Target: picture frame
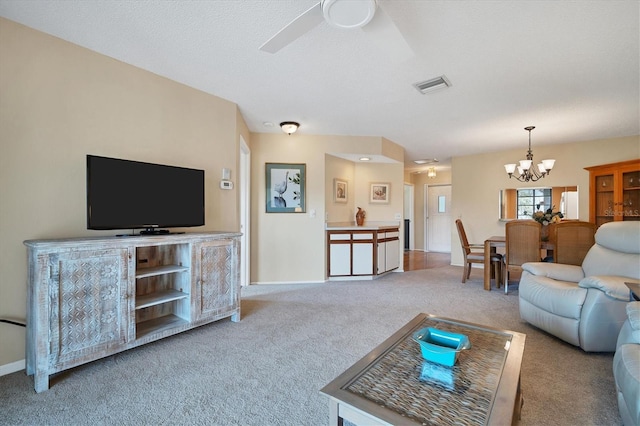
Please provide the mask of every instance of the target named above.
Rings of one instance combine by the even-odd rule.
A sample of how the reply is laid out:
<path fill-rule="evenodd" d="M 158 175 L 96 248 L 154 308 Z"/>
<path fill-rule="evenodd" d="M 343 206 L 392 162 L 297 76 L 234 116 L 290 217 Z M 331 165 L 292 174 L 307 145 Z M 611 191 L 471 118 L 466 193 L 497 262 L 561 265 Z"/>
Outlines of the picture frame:
<path fill-rule="evenodd" d="M 265 163 L 266 207 L 266 213 L 306 213 L 306 164 L 300 163 Z"/>
<path fill-rule="evenodd" d="M 348 203 L 348 183 L 346 180 L 335 178 L 333 187 L 334 203 Z"/>
<path fill-rule="evenodd" d="M 390 189 L 391 183 L 371 183 L 370 190 L 370 198 L 369 202 L 372 204 L 388 204 L 390 200 Z"/>

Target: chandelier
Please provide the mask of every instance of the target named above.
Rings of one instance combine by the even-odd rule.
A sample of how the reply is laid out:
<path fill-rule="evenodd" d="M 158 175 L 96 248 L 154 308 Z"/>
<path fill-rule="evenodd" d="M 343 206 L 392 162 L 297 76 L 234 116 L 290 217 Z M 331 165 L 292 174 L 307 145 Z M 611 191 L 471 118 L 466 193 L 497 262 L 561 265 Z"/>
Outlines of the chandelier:
<path fill-rule="evenodd" d="M 507 164 L 504 166 L 506 171 L 510 178 L 515 177 L 518 181 L 525 182 L 533 181 L 534 182 L 544 177 L 549 174 L 554 165 L 555 161 L 554 159 L 550 159 L 542 160 L 542 162 L 537 164 L 537 170 L 533 165 L 533 156 L 531 148 L 531 131 L 536 128 L 534 125 L 523 128 L 529 132 L 529 148 L 526 156 L 526 160 L 520 160 L 517 167 L 518 171 L 518 175 L 514 175 L 516 164 Z"/>

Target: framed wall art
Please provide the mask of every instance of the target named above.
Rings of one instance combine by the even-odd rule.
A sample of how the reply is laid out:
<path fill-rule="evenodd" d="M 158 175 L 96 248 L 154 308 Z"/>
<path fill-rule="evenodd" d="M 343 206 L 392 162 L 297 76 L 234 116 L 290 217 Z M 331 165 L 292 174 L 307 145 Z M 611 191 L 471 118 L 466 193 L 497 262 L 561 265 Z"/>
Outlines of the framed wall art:
<path fill-rule="evenodd" d="M 348 199 L 348 184 L 346 180 L 340 179 L 334 179 L 334 186 L 333 190 L 334 194 L 334 202 L 339 203 L 347 203 Z"/>
<path fill-rule="evenodd" d="M 370 203 L 379 204 L 384 204 L 389 203 L 390 199 L 390 183 L 371 183 L 370 192 Z"/>
<path fill-rule="evenodd" d="M 306 210 L 306 193 L 305 189 L 306 177 L 306 164 L 270 163 L 266 163 L 266 213 L 304 213 Z"/>

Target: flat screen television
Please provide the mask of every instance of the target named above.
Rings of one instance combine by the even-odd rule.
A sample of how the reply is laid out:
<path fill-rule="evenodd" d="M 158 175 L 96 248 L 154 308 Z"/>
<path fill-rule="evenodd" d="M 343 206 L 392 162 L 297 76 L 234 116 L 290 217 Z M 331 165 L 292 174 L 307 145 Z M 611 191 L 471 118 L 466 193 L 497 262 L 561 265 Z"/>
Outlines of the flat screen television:
<path fill-rule="evenodd" d="M 193 169 L 90 155 L 87 155 L 86 183 L 87 193 L 87 228 L 95 230 L 130 229 L 143 229 L 142 234 L 169 233 L 162 228 L 179 227 L 191 227 L 204 225 L 204 170 Z"/>

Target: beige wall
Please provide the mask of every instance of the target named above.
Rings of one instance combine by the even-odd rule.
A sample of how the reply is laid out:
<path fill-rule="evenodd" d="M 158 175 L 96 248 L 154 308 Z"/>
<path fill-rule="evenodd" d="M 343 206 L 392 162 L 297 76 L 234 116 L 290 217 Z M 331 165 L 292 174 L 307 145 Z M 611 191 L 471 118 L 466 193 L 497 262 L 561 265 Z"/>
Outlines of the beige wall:
<path fill-rule="evenodd" d="M 356 191 L 355 184 L 355 163 L 351 161 L 340 158 L 327 154 L 325 158 L 325 219 L 329 222 L 341 222 L 354 221 L 355 201 L 355 195 Z M 347 203 L 334 202 L 334 180 L 336 179 L 347 182 Z"/>
<path fill-rule="evenodd" d="M 640 136 L 546 146 L 533 146 L 534 159 L 552 158 L 557 159 L 554 168 L 549 176 L 537 182 L 524 184 L 508 178 L 502 165 L 515 162 L 526 155 L 525 149 L 498 152 L 454 158 L 452 162 L 453 219 L 462 218 L 469 241 L 475 243 L 481 243 L 488 237 L 495 235 L 504 235 L 504 222 L 498 221 L 498 192 L 503 188 L 577 185 L 579 193 L 579 219 L 589 221 L 589 175 L 584 167 L 640 158 Z M 453 225 L 452 230 L 452 265 L 462 265 L 463 258 L 457 233 Z"/>
<path fill-rule="evenodd" d="M 85 156 L 93 154 L 204 169 L 206 178 L 206 226 L 189 230 L 238 230 L 237 191 L 224 191 L 217 188 L 222 168 L 231 168 L 233 177 L 237 170 L 239 132 L 249 141 L 250 135 L 234 104 L 41 33 L 0 18 L 0 317 L 22 320 L 26 317 L 26 251 L 23 240 L 56 237 L 111 235 L 110 231 L 90 231 L 86 229 Z M 24 328 L 0 323 L 0 366 L 24 359 Z"/>
<path fill-rule="evenodd" d="M 397 152 L 390 142 L 374 137 L 329 136 L 307 135 L 300 133 L 290 135 L 283 134 L 252 134 L 252 190 L 251 283 L 321 282 L 326 279 L 325 217 L 329 212 L 329 221 L 353 221 L 356 205 L 367 210 L 367 220 L 380 221 L 393 220 L 395 213 L 402 213 L 402 196 L 403 166 L 402 162 L 389 164 L 355 164 L 326 153 L 355 153 L 382 155 L 382 150 Z M 306 213 L 266 213 L 265 163 L 306 163 Z M 391 204 L 369 206 L 368 195 L 370 182 L 391 182 Z M 345 205 L 336 205 L 333 201 L 332 187 L 334 178 L 346 179 L 349 184 L 349 202 Z"/>

